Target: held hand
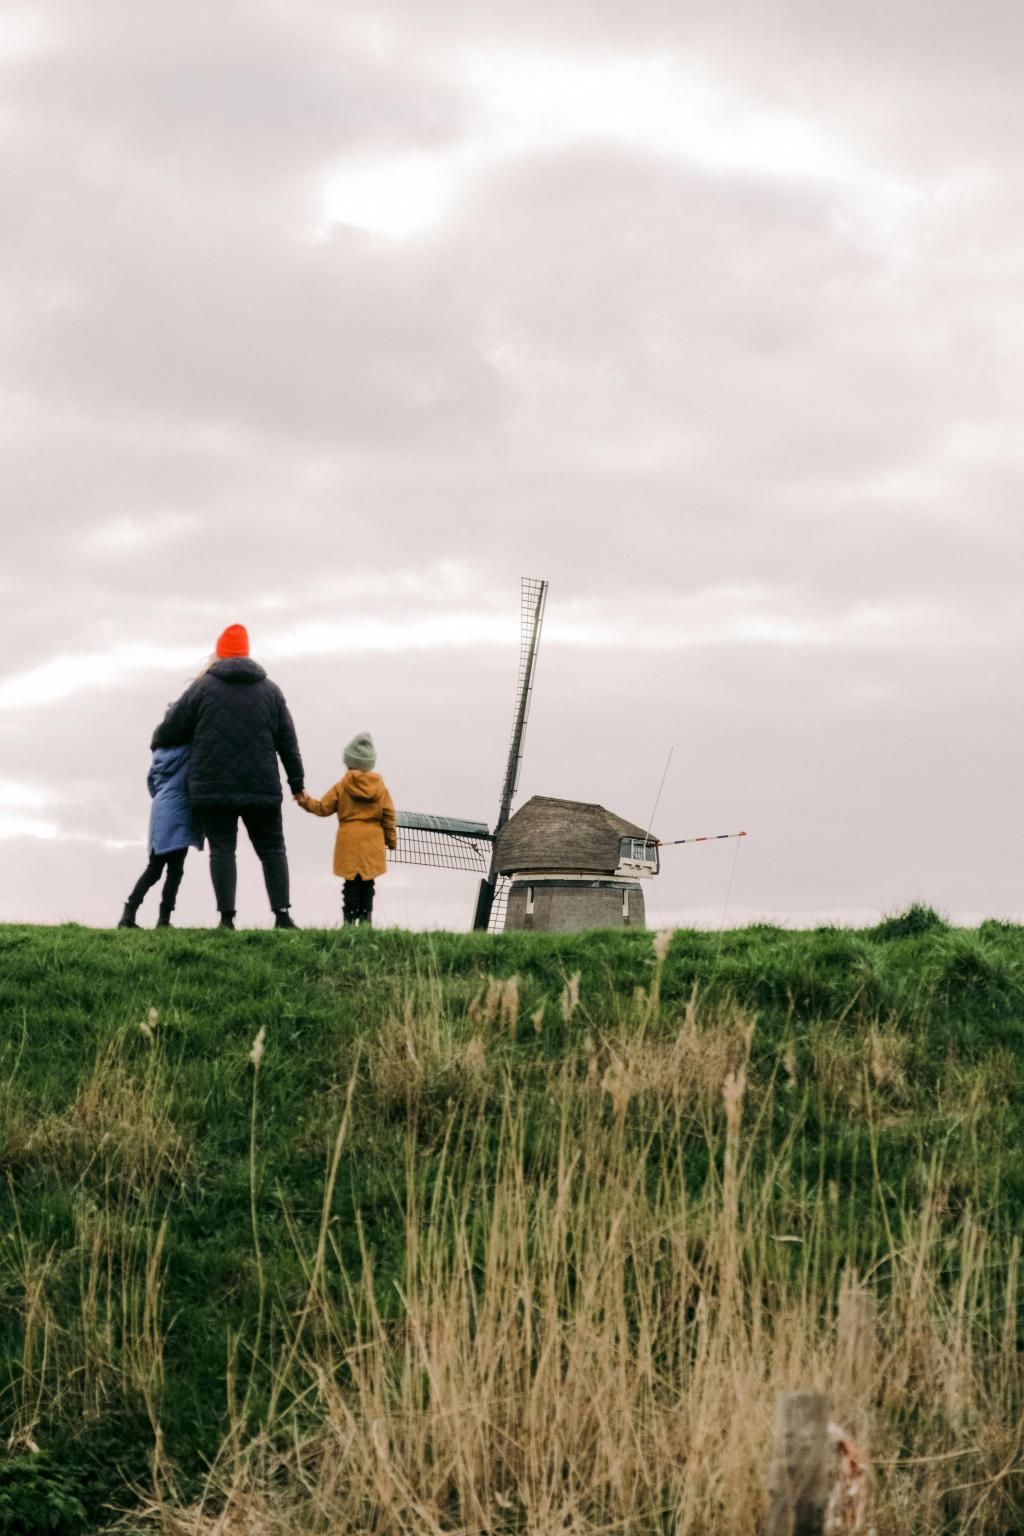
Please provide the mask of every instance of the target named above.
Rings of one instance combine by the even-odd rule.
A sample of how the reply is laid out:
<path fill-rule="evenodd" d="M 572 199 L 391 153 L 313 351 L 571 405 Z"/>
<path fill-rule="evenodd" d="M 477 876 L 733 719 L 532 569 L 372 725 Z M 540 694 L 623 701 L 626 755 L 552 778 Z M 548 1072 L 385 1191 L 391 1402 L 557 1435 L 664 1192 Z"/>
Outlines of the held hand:
<path fill-rule="evenodd" d="M 295 803 L 304 808 L 308 798 L 307 791 L 303 790 L 292 796 Z"/>

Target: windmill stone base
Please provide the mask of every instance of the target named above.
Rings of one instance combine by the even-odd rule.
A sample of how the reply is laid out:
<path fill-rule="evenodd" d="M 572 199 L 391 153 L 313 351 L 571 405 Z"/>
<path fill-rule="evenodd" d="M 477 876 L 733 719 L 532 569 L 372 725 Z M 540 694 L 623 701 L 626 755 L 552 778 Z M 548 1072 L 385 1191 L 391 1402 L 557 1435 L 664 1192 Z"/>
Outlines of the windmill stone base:
<path fill-rule="evenodd" d="M 504 930 L 530 930 L 550 932 L 574 932 L 599 928 L 645 928 L 645 907 L 642 887 L 639 882 L 627 880 L 516 876 L 509 890 Z"/>

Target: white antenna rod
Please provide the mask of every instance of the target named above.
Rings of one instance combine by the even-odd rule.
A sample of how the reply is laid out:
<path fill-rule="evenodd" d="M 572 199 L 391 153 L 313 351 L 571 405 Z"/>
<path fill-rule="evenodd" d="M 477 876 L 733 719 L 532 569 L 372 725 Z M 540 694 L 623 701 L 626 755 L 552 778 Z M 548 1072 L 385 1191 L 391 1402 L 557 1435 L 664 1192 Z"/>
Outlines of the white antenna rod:
<path fill-rule="evenodd" d="M 651 812 L 645 837 L 645 843 L 649 843 L 651 831 L 667 776 L 674 751 L 674 746 L 670 748 L 653 808 Z"/>

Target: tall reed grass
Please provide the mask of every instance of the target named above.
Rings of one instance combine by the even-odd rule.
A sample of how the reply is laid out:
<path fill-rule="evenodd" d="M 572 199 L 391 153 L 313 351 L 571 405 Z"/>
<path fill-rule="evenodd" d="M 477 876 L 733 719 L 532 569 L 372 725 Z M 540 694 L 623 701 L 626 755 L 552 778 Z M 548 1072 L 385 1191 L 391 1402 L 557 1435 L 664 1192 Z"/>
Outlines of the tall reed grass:
<path fill-rule="evenodd" d="M 513 1533 L 675 1532 L 680 1536 L 750 1536 L 761 1519 L 775 1395 L 787 1387 L 828 1392 L 835 1416 L 873 1457 L 872 1521 L 878 1532 L 1016 1532 L 1024 1520 L 1021 1449 L 1024 1373 L 1018 1336 L 1019 1243 L 1004 1244 L 971 1207 L 949 1208 L 939 1157 L 927 1170 L 920 1205 L 899 1204 L 874 1180 L 860 1272 L 843 1256 L 850 1220 L 864 1220 L 865 1200 L 826 1180 L 800 1180 L 792 1137 L 773 1128 L 794 1090 L 769 1082 L 753 1093 L 747 1076 L 753 1021 L 728 1009 L 706 1018 L 692 1001 L 674 1034 L 653 1038 L 642 999 L 632 1018 L 548 1070 L 544 1113 L 522 1099 L 500 1060 L 484 1097 L 487 1045 L 477 1016 L 467 1042 L 453 1037 L 448 1019 L 404 1012 L 399 1035 L 384 1031 L 368 1064 L 396 1092 L 396 1061 L 406 1061 L 408 1114 L 404 1270 L 392 1308 L 379 1305 L 372 1231 L 360 1230 L 359 1263 L 345 1263 L 326 1208 L 319 1247 L 302 1255 L 310 1281 L 297 1321 L 278 1318 L 273 1414 L 253 1433 L 236 1426 L 212 1470 L 205 1496 L 186 1510 L 158 1500 L 150 1513 L 167 1536 Z M 446 1084 L 451 1110 L 440 1166 L 422 1177 L 418 1115 L 426 1062 Z M 696 1195 L 686 1163 L 696 1157 L 706 1172 Z M 767 1159 L 752 1156 L 759 1140 L 774 1147 Z"/>
<path fill-rule="evenodd" d="M 543 996 L 536 981 L 511 975 L 455 989 L 435 973 L 394 988 L 393 1006 L 343 1053 L 344 1077 L 323 1087 L 335 1117 L 311 1214 L 281 1175 L 280 1147 L 302 1149 L 304 1101 L 277 1093 L 274 1025 L 246 1037 L 217 1082 L 204 1059 L 199 1097 L 178 1092 L 189 1042 L 173 1063 L 156 1013 L 108 1032 L 66 1104 L 37 1113 L 0 1077 L 0 1164 L 14 1216 L 0 1248 L 0 1339 L 7 1347 L 0 1410 L 8 1453 L 25 1456 L 59 1428 L 129 1408 L 146 1441 L 121 1528 L 173 1536 L 434 1536 L 451 1534 L 754 1536 L 763 1511 L 774 1401 L 780 1389 L 818 1389 L 871 1459 L 871 1521 L 878 1532 L 938 1536 L 1024 1531 L 1024 1410 L 1019 1221 L 999 1205 L 984 1178 L 1004 1045 L 977 1062 L 950 1055 L 934 1123 L 957 1121 L 956 1157 L 921 1125 L 913 1038 L 883 1011 L 852 1023 L 823 1014 L 763 1045 L 756 1015 L 724 994 L 666 998 L 667 939 L 657 939 L 646 981 L 596 1011 L 580 973 L 567 967 Z M 219 1295 L 250 1299 L 223 1311 L 222 1435 L 204 1440 L 206 1476 L 184 1474 L 165 1435 L 169 1400 L 211 1388 L 175 1380 L 194 1295 L 174 1274 L 195 1252 L 174 1231 L 183 1211 L 194 1228 L 203 1184 L 227 1176 L 251 1238 L 243 1274 L 218 1278 Z M 203 1163 L 198 1106 L 221 1122 L 234 1116 L 238 1162 Z M 386 1127 L 403 1153 L 394 1167 L 366 1169 Z M 882 1143 L 905 1134 L 906 1176 L 896 1180 Z M 868 1146 L 863 1157 L 834 1157 L 853 1120 Z M 290 1116 L 269 1176 L 271 1119 Z M 56 1190 L 71 1218 L 46 1239 Z"/>

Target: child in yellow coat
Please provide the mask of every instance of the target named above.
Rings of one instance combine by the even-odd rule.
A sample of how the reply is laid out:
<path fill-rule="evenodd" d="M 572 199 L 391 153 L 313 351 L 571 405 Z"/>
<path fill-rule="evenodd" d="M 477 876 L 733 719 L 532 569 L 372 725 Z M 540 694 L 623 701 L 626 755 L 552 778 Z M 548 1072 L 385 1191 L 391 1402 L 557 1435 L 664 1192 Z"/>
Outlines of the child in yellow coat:
<path fill-rule="evenodd" d="M 348 772 L 320 800 L 304 794 L 298 802 L 309 813 L 323 817 L 336 814 L 339 823 L 335 844 L 333 870 L 344 882 L 342 900 L 344 924 L 371 925 L 376 878 L 387 872 L 386 848 L 393 850 L 397 847 L 396 819 L 393 803 L 380 775 L 375 772 L 376 752 L 369 733 L 360 733 L 346 747 L 343 756 Z"/>

